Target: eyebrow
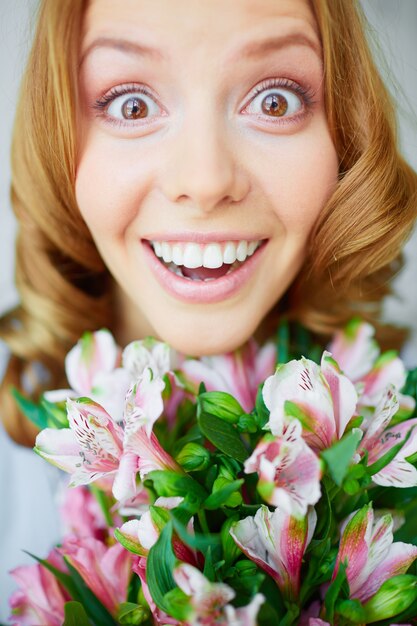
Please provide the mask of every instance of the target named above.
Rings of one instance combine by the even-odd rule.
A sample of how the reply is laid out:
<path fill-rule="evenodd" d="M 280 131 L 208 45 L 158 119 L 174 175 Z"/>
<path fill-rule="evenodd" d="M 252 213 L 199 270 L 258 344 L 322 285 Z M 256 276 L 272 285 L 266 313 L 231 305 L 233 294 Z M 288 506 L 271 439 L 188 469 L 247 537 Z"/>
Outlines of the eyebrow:
<path fill-rule="evenodd" d="M 235 61 L 239 58 L 243 57 L 253 59 L 257 59 L 270 52 L 278 51 L 284 48 L 292 45 L 296 45 L 308 47 L 313 50 L 321 62 L 321 49 L 320 44 L 303 33 L 299 32 L 281 36 L 272 37 L 262 41 L 256 42 L 251 42 L 233 54 L 231 61 Z M 83 53 L 79 65 L 79 69 L 86 58 L 93 50 L 101 48 L 108 48 L 113 49 L 133 55 L 141 57 L 147 57 L 156 60 L 163 60 L 166 58 L 164 54 L 156 48 L 128 40 L 124 39 L 101 36 L 92 42 Z"/>
<path fill-rule="evenodd" d="M 320 60 L 322 60 L 322 55 L 320 43 L 306 35 L 305 33 L 297 32 L 281 36 L 271 37 L 265 40 L 257 42 L 252 42 L 246 45 L 235 54 L 231 60 L 235 60 L 242 56 L 255 59 L 262 57 L 266 53 L 280 50 L 291 45 L 296 45 L 308 47 L 313 50 Z"/>
<path fill-rule="evenodd" d="M 145 45 L 130 41 L 130 40 L 102 36 L 93 41 L 86 49 L 83 53 L 79 65 L 80 68 L 86 58 L 93 50 L 101 48 L 108 48 L 142 57 L 147 57 L 161 60 L 165 58 L 163 54 L 158 49 Z"/>

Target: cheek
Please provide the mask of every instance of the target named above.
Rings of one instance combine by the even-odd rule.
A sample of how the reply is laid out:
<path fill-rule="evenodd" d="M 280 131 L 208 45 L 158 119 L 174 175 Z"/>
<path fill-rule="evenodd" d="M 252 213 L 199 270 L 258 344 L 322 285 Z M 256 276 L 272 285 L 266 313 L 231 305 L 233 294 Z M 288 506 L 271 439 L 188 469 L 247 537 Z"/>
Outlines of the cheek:
<path fill-rule="evenodd" d="M 326 125 L 321 125 L 308 133 L 290 137 L 288 141 L 282 143 L 279 150 L 279 156 L 269 160 L 265 158 L 263 162 L 272 163 L 267 168 L 263 168 L 263 187 L 269 197 L 271 206 L 287 232 L 306 238 L 318 217 L 321 210 L 333 192 L 337 183 L 339 166 L 337 154 L 331 139 Z"/>
<path fill-rule="evenodd" d="M 75 190 L 79 210 L 94 236 L 95 232 L 103 233 L 122 234 L 127 226 L 134 220 L 145 195 L 148 193 L 151 177 L 146 163 L 140 159 L 135 151 L 111 142 L 95 140 L 87 143 L 77 167 Z"/>

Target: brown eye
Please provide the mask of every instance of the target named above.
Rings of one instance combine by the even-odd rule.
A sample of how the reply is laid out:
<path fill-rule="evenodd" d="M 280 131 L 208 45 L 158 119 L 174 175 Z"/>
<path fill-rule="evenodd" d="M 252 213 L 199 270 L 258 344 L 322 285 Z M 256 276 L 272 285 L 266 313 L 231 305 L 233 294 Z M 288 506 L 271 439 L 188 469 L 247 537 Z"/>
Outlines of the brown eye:
<path fill-rule="evenodd" d="M 288 102 L 286 98 L 280 94 L 274 93 L 264 98 L 261 105 L 262 112 L 269 116 L 280 117 L 284 115 L 288 109 Z"/>
<path fill-rule="evenodd" d="M 133 120 L 146 117 L 148 114 L 148 107 L 142 98 L 132 97 L 125 101 L 122 107 L 122 114 L 125 119 Z"/>
<path fill-rule="evenodd" d="M 273 79 L 262 82 L 255 90 L 255 94 L 243 110 L 244 113 L 254 115 L 261 119 L 273 121 L 279 123 L 299 119 L 308 108 L 311 99 L 308 92 L 302 87 L 296 83 L 285 80 L 284 84 L 281 83 L 283 79 Z"/>

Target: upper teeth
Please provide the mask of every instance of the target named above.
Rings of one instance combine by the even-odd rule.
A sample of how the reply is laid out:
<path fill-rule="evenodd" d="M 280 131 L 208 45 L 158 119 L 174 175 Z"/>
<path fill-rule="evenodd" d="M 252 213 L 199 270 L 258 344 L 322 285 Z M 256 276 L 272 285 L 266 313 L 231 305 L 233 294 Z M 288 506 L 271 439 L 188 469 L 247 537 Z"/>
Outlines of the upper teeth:
<path fill-rule="evenodd" d="M 261 240 L 247 242 L 249 241 L 242 240 L 237 242 L 230 241 L 223 243 L 215 243 L 201 244 L 193 242 L 172 242 L 150 241 L 156 255 L 164 261 L 168 263 L 173 262 L 177 265 L 182 265 L 190 269 L 199 267 L 212 268 L 218 268 L 224 264 L 232 264 L 236 261 L 244 262 L 248 256 L 252 255 L 261 243 Z"/>

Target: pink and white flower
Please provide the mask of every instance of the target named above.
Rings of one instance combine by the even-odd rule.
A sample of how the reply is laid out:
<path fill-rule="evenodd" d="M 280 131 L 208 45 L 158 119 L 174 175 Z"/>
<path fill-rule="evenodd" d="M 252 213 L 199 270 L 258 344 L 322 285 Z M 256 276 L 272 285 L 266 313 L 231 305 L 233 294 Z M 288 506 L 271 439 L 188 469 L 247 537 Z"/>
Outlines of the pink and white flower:
<path fill-rule="evenodd" d="M 142 376 L 130 389 L 126 399 L 124 429 L 98 404 L 88 399 L 67 400 L 68 417 L 70 429 L 45 429 L 37 436 L 35 451 L 48 461 L 71 474 L 71 487 L 114 476 L 113 493 L 117 500 L 125 501 L 136 495 L 136 475 L 139 471 L 141 478 L 154 469 L 170 469 L 181 472 L 181 468 L 174 461 L 162 448 L 152 430 L 154 424 L 163 411 L 162 391 L 165 385 L 161 378 L 153 377 L 151 369 L 146 368 Z"/>
<path fill-rule="evenodd" d="M 250 516 L 236 523 L 232 528 L 230 532 L 234 540 L 247 557 L 256 563 L 270 575 L 276 582 L 285 598 L 292 600 L 296 600 L 299 594 L 301 565 L 305 551 L 313 535 L 317 520 L 317 516 L 313 508 L 309 509 L 308 515 L 301 519 L 292 516 L 278 507 L 273 513 L 265 506 L 261 506 L 254 517 Z"/>
<path fill-rule="evenodd" d="M 162 528 L 153 519 L 150 510 L 143 512 L 139 519 L 130 520 L 124 523 L 118 530 L 118 539 L 125 547 L 134 553 L 142 557 L 147 557 L 150 550 L 159 538 Z M 188 563 L 196 564 L 196 557 L 193 551 L 181 541 L 174 532 L 172 540 L 173 549 L 177 558 Z M 183 497 L 158 497 L 153 506 L 155 506 L 170 510 L 176 507 L 183 501 Z M 188 532 L 193 533 L 193 520 L 191 519 L 187 528 Z"/>
<path fill-rule="evenodd" d="M 60 626 L 64 620 L 64 605 L 70 599 L 67 593 L 61 586 L 53 574 L 43 566 L 38 564 L 17 567 L 10 572 L 19 587 L 12 595 L 9 600 L 10 607 L 12 611 L 10 618 L 13 626 L 33 626 L 33 624 L 41 624 L 45 626 Z M 47 556 L 47 561 L 61 569 L 54 551 Z"/>
<path fill-rule="evenodd" d="M 249 605 L 237 609 L 228 603 L 236 596 L 234 590 L 229 586 L 223 583 L 211 583 L 197 568 L 182 562 L 173 572 L 174 580 L 183 592 L 190 597 L 190 613 L 187 619 L 187 626 L 199 626 L 203 624 L 215 624 L 221 626 L 256 626 L 256 617 L 265 597 L 261 594 L 256 594 Z"/>
<path fill-rule="evenodd" d="M 107 535 L 108 527 L 102 511 L 96 499 L 88 488 L 84 486 L 80 486 L 75 488 L 65 490 L 60 507 L 60 515 L 63 525 L 63 533 L 65 536 L 72 535 L 79 537 L 93 537 L 97 539 L 103 539 Z"/>
<path fill-rule="evenodd" d="M 147 561 L 146 557 L 139 557 L 134 562 L 132 570 L 140 577 L 142 591 L 151 611 L 153 620 L 155 626 L 181 626 L 177 619 L 170 617 L 163 611 L 157 607 L 149 589 L 146 578 L 146 565 Z"/>
<path fill-rule="evenodd" d="M 101 404 L 118 422 L 121 418 L 123 412 L 124 398 L 131 381 L 129 373 L 121 367 L 121 351 L 115 342 L 113 336 L 109 331 L 104 329 L 91 333 L 85 333 L 67 355 L 65 361 L 65 370 L 70 389 L 64 389 L 45 393 L 45 398 L 51 402 L 65 401 L 67 397 L 74 398 L 86 396 Z"/>
<path fill-rule="evenodd" d="M 344 373 L 347 376 L 353 381 L 358 381 L 370 371 L 380 352 L 378 345 L 374 338 L 375 330 L 371 324 L 364 322 L 358 318 L 354 318 L 340 331 L 335 334 L 328 348 Z"/>
<path fill-rule="evenodd" d="M 350 598 L 356 598 L 364 603 L 374 595 L 385 581 L 394 576 L 405 573 L 417 556 L 417 546 L 401 542 L 393 542 L 392 527 L 393 523 L 390 515 L 381 516 L 375 523 L 373 510 L 369 504 L 352 514 L 345 522 L 341 531 L 341 539 L 333 576 L 334 580 L 341 562 L 347 563 L 346 574 L 350 589 Z"/>
<path fill-rule="evenodd" d="M 71 473 L 71 486 L 86 484 L 105 476 L 117 472 L 122 452 L 123 430 L 99 404 L 87 399 L 74 400 L 68 399 L 67 403 L 68 417 L 70 428 L 66 429 L 45 429 L 37 435 L 35 451 L 45 459 L 65 471 Z"/>
<path fill-rule="evenodd" d="M 227 392 L 234 396 L 246 412 L 250 412 L 255 405 L 258 386 L 275 370 L 276 354 L 275 344 L 267 343 L 260 349 L 252 338 L 246 345 L 239 350 L 222 355 L 204 356 L 199 359 L 188 359 L 183 362 L 181 368 L 188 380 L 194 384 L 196 393 L 200 383 L 204 381 L 207 391 L 220 391 Z"/>
<path fill-rule="evenodd" d="M 321 469 L 319 459 L 302 438 L 302 428 L 299 420 L 293 420 L 286 428 L 282 436 L 276 436 L 266 435 L 259 443 L 250 457 L 245 461 L 244 468 L 246 473 L 258 472 L 259 477 L 258 490 L 266 502 L 279 507 L 287 513 L 299 518 L 306 515 L 308 506 L 316 503 L 319 499 L 321 494 L 320 487 Z"/>
<path fill-rule="evenodd" d="M 270 411 L 270 418 L 267 426 L 274 435 L 281 435 L 290 421 L 296 418 L 301 422 L 303 429 L 303 437 L 314 450 L 323 450 L 342 437 L 348 423 L 355 414 L 357 395 L 353 384 L 341 371 L 329 352 L 323 352 L 321 367 L 312 361 L 303 357 L 299 360 L 293 360 L 286 364 L 279 366 L 275 374 L 266 380 L 263 389 L 263 398 L 266 406 Z"/>
<path fill-rule="evenodd" d="M 360 444 L 359 450 L 360 454 L 368 453 L 368 466 L 376 462 L 396 445 L 408 439 L 393 459 L 382 469 L 372 476 L 373 481 L 381 486 L 406 487 L 417 486 L 417 469 L 405 459 L 417 452 L 417 418 L 404 421 L 394 426 L 389 426 L 391 420 L 398 410 L 399 406 L 398 395 L 395 386 L 388 386 L 375 411 L 373 419 L 369 422 L 369 426 Z"/>
<path fill-rule="evenodd" d="M 122 356 L 123 367 L 129 372 L 132 380 L 136 380 L 142 376 L 146 368 L 150 368 L 156 377 L 162 378 L 165 374 L 171 372 L 178 367 L 181 361 L 181 356 L 166 343 L 158 341 L 150 336 L 145 339 L 131 342 L 124 350 Z"/>
<path fill-rule="evenodd" d="M 329 350 L 345 374 L 354 382 L 359 393 L 359 407 L 375 407 L 380 401 L 385 392 L 388 385 L 394 385 L 399 391 L 406 382 L 406 371 L 403 363 L 395 351 L 389 351 L 381 355 L 379 347 L 374 338 L 375 330 L 370 324 L 355 318 L 340 331 L 336 333 L 330 345 Z M 399 394 L 400 407 L 411 414 L 415 406 L 415 402 L 412 397 Z"/>
<path fill-rule="evenodd" d="M 116 615 L 120 604 L 126 601 L 128 589 L 132 568 L 132 557 L 128 551 L 118 543 L 108 547 L 102 542 L 91 537 L 81 538 L 71 538 L 65 541 L 59 551 L 63 556 L 67 557 L 72 566 L 76 569 L 87 585 L 112 615 Z"/>

